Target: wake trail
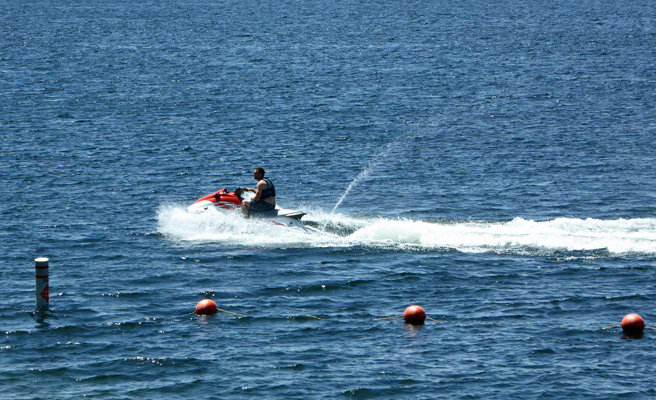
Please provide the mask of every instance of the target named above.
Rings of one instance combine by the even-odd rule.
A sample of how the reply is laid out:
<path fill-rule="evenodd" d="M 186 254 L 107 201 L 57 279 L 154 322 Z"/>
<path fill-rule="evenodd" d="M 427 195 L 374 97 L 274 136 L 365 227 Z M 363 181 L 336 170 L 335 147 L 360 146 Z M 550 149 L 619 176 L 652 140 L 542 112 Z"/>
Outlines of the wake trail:
<path fill-rule="evenodd" d="M 625 219 L 611 220 L 560 218 L 544 221 L 536 221 L 517 218 L 510 221 L 428 221 L 422 220 L 354 217 L 340 214 L 312 212 L 304 217 L 303 221 L 310 231 L 277 226 L 261 220 L 244 219 L 238 213 L 219 211 L 208 213 L 189 212 L 182 206 L 163 206 L 157 211 L 158 233 L 175 240 L 185 242 L 208 242 L 249 247 L 291 248 L 352 247 L 360 246 L 405 251 L 412 251 L 417 249 L 437 251 L 456 251 L 469 253 L 494 252 L 505 254 L 549 255 L 572 252 L 589 252 L 601 254 L 633 254 L 656 255 L 656 219 Z"/>

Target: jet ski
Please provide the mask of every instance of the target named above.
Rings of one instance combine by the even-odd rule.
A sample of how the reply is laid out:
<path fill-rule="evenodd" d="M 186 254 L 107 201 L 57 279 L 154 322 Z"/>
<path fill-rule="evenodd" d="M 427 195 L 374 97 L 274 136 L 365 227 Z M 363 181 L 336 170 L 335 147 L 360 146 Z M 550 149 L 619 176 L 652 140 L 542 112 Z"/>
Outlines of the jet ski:
<path fill-rule="evenodd" d="M 242 201 L 246 198 L 244 194 L 249 193 L 243 188 L 238 188 L 234 191 L 228 191 L 225 187 L 213 193 L 205 196 L 199 199 L 187 208 L 190 211 L 199 212 L 213 209 L 236 210 L 240 208 Z M 254 218 L 266 220 L 276 225 L 298 228 L 308 230 L 300 220 L 306 213 L 296 210 L 282 209 L 277 206 L 273 210 L 251 214 L 250 218 Z"/>

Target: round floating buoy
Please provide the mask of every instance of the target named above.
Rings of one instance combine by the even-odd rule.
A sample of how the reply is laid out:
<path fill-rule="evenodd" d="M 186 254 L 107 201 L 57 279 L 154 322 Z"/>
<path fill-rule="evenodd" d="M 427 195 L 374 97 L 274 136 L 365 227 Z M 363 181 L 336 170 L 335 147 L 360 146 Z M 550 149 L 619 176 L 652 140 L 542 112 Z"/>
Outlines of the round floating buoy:
<path fill-rule="evenodd" d="M 425 310 L 421 307 L 416 305 L 410 305 L 405 311 L 403 316 L 406 323 L 414 324 L 418 325 L 419 324 L 423 324 L 426 318 Z"/>
<path fill-rule="evenodd" d="M 622 328 L 625 332 L 630 333 L 643 333 L 645 325 L 644 321 L 642 317 L 636 314 L 627 314 L 623 319 L 621 323 Z"/>
<path fill-rule="evenodd" d="M 204 299 L 199 302 L 196 307 L 196 313 L 201 315 L 205 315 L 214 314 L 218 312 L 218 309 L 216 304 L 213 300 L 209 299 Z"/>

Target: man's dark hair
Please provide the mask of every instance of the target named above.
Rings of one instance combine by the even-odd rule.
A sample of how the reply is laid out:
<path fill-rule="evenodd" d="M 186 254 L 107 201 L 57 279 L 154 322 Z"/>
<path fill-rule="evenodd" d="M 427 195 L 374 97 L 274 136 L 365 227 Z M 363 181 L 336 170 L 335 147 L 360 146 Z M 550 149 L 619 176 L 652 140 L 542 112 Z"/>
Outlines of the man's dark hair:
<path fill-rule="evenodd" d="M 265 173 L 265 170 L 261 167 L 257 167 L 255 170 L 256 172 L 261 173 L 264 178 Z"/>

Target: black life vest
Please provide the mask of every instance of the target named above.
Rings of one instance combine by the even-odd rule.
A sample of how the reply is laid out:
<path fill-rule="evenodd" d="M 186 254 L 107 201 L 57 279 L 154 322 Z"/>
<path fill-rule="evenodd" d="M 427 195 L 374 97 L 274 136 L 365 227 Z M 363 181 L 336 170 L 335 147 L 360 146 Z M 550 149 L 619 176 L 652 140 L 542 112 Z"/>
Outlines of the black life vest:
<path fill-rule="evenodd" d="M 260 198 L 261 201 L 270 197 L 276 197 L 275 188 L 272 182 L 267 178 L 263 178 L 263 179 L 267 184 L 267 188 L 262 191 Z"/>

